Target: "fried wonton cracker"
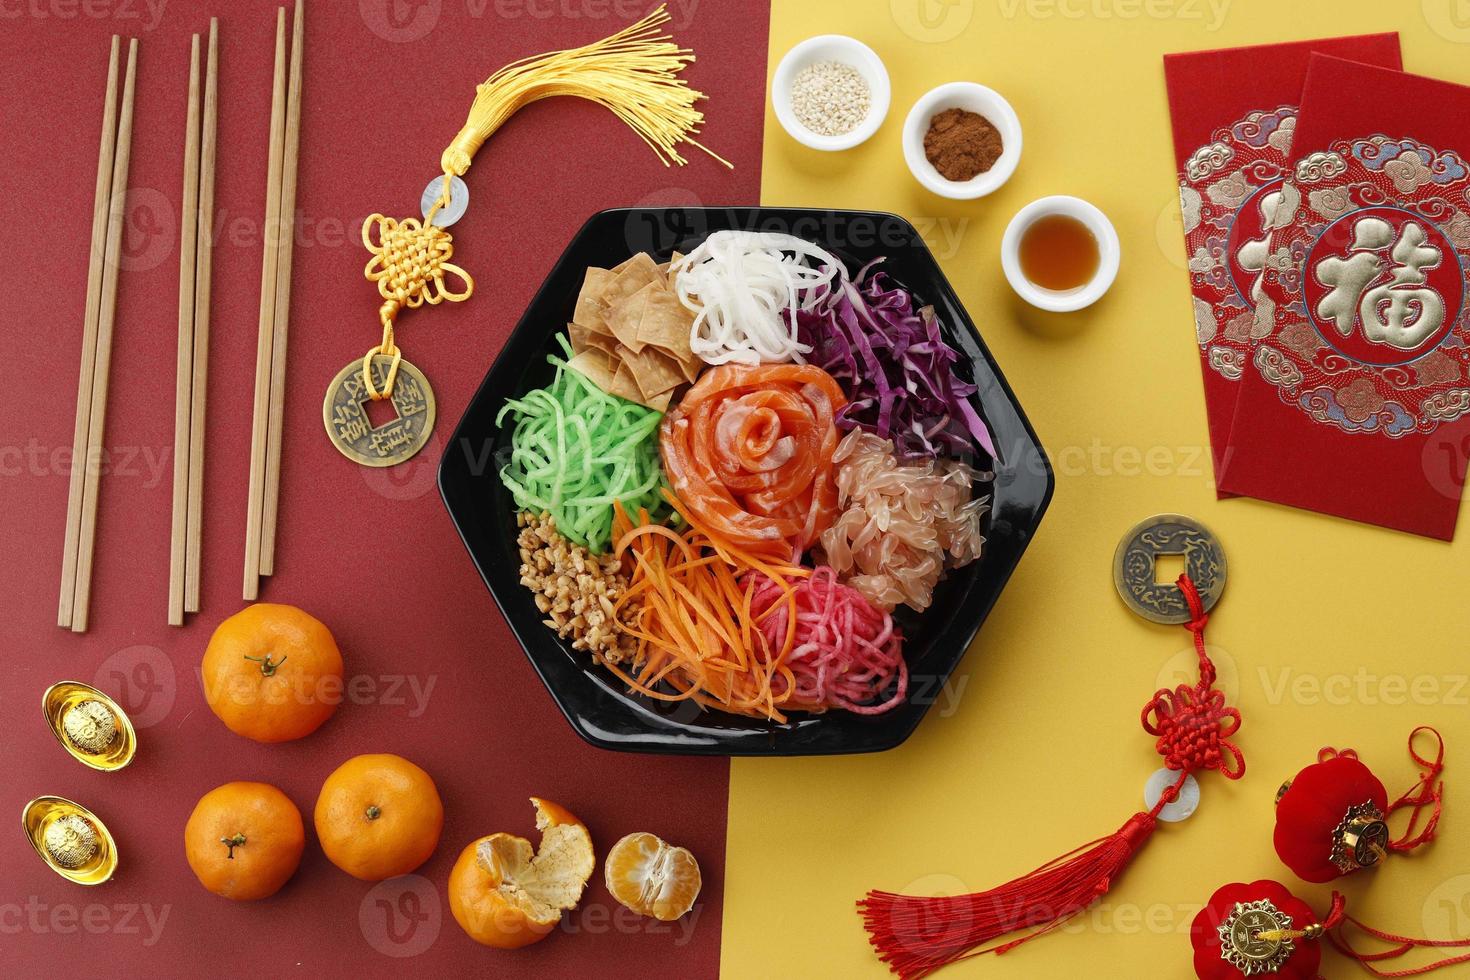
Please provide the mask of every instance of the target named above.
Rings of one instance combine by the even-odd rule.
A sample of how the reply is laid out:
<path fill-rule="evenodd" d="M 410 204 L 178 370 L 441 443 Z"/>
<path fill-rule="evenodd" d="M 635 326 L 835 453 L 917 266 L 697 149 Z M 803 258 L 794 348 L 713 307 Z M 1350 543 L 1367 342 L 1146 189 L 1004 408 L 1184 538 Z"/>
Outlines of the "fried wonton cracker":
<path fill-rule="evenodd" d="M 618 365 L 609 387 L 603 389 L 610 394 L 632 401 L 641 403 L 644 397 L 637 384 L 634 375 L 625 360 Z"/>
<path fill-rule="evenodd" d="M 685 382 L 684 374 L 678 361 L 655 348 L 647 347 L 639 353 L 631 352 L 624 354 L 622 362 L 633 375 L 642 395 L 645 399 L 654 397 L 670 390 Z"/>
<path fill-rule="evenodd" d="M 574 321 L 567 325 L 569 339 L 574 353 L 580 353 L 585 350 L 592 349 L 598 350 L 612 357 L 616 357 L 618 349 L 616 338 L 608 334 L 597 331 L 589 327 Z"/>
<path fill-rule="evenodd" d="M 576 354 L 568 363 L 568 366 L 585 376 L 599 388 L 612 394 L 610 386 L 614 383 L 618 366 L 609 355 L 602 351 L 594 349 L 588 349 Z"/>
<path fill-rule="evenodd" d="M 644 344 L 639 337 L 639 328 L 648 304 L 654 296 L 662 293 L 667 288 L 660 282 L 650 282 L 632 295 L 617 299 L 609 306 L 606 321 L 611 332 L 624 347 L 635 353 L 643 349 Z"/>
<path fill-rule="evenodd" d="M 632 295 L 651 283 L 665 284 L 665 278 L 659 271 L 652 258 L 646 253 L 639 253 L 621 267 L 604 290 L 603 298 L 610 306 L 620 298 Z"/>
<path fill-rule="evenodd" d="M 583 284 L 574 309 L 573 321 L 593 330 L 608 333 L 604 320 L 607 306 L 604 296 L 615 277 L 612 271 L 595 267 L 589 267 L 586 272 Z"/>
<path fill-rule="evenodd" d="M 657 265 L 648 253 L 636 254 L 611 269 L 588 268 L 567 331 L 575 357 L 570 363 L 604 391 L 663 412 L 670 403 L 677 388 L 696 379 L 704 364 L 689 346 L 694 315 L 679 301 L 669 270 L 682 256 L 676 252 L 670 261 Z"/>

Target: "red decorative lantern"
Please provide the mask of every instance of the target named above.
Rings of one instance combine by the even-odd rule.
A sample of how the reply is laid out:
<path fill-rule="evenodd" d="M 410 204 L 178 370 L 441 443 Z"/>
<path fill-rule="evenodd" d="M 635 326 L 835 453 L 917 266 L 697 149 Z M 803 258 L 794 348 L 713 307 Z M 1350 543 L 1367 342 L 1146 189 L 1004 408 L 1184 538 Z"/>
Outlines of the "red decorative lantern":
<path fill-rule="evenodd" d="M 1339 953 L 1378 977 L 1413 977 L 1470 962 L 1470 953 L 1451 954 L 1429 963 L 1388 971 L 1377 965 L 1425 950 L 1449 950 L 1470 948 L 1470 940 L 1431 940 L 1401 936 L 1375 929 L 1347 915 L 1345 897 L 1334 891 L 1328 914 L 1319 921 L 1312 909 L 1275 880 L 1260 880 L 1249 884 L 1237 883 L 1220 887 L 1193 921 L 1191 929 L 1195 972 L 1199 980 L 1234 980 L 1265 976 L 1294 980 L 1317 980 L 1322 956 L 1321 941 L 1327 941 Z M 1347 935 L 1352 930 L 1386 947 L 1375 951 L 1356 949 Z"/>
<path fill-rule="evenodd" d="M 1278 795 L 1274 841 L 1279 858 L 1299 877 L 1310 882 L 1321 883 L 1378 863 L 1386 856 L 1390 836 L 1385 819 L 1388 807 L 1387 792 L 1382 782 L 1353 754 L 1324 749 L 1317 763 L 1302 770 Z"/>
<path fill-rule="evenodd" d="M 1262 880 L 1247 884 L 1234 882 L 1219 889 L 1191 923 L 1195 973 L 1200 980 L 1234 980 L 1268 974 L 1287 980 L 1310 980 L 1317 977 L 1321 959 L 1321 944 L 1285 933 L 1311 931 L 1313 940 L 1324 932 L 1311 908 L 1276 881 Z"/>
<path fill-rule="evenodd" d="M 1439 778 L 1443 768 L 1443 741 L 1435 730 L 1423 726 L 1410 734 L 1410 753 L 1423 769 L 1418 785 L 1391 803 L 1384 785 L 1352 750 L 1323 749 L 1316 763 L 1305 768 L 1278 793 L 1274 842 L 1279 857 L 1298 877 L 1320 884 L 1380 863 L 1390 854 L 1410 851 L 1433 839 L 1443 801 Z M 1393 840 L 1387 822 L 1390 815 L 1404 807 L 1412 808 L 1412 819 L 1403 836 Z M 1434 760 L 1419 756 L 1412 742 L 1422 733 L 1432 736 L 1438 745 Z M 1433 809 L 1422 830 L 1417 827 L 1424 807 Z"/>

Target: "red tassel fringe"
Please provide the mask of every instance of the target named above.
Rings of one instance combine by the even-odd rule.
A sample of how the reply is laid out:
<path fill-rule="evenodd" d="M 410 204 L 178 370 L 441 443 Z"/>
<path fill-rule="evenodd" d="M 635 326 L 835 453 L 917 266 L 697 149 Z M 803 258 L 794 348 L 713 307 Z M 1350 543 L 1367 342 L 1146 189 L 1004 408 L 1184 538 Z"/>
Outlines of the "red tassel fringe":
<path fill-rule="evenodd" d="M 1059 926 L 1103 896 L 1156 827 L 1156 813 L 1139 812 L 1116 832 L 1061 856 L 1014 881 L 985 892 L 949 897 L 917 897 L 873 890 L 857 903 L 871 942 L 881 960 L 903 980 L 918 980 L 951 963 L 985 953 L 1004 953 Z M 995 947 L 984 945 L 1026 928 L 1031 932 Z"/>
<path fill-rule="evenodd" d="M 1411 756 L 1421 767 L 1421 777 L 1416 785 L 1388 806 L 1388 816 L 1406 808 L 1411 812 L 1408 826 L 1400 837 L 1390 842 L 1389 846 L 1392 851 L 1406 853 L 1431 842 L 1435 837 L 1443 806 L 1443 788 L 1441 780 L 1445 766 L 1444 762 L 1445 746 L 1441 733 L 1429 726 L 1418 726 L 1409 735 L 1409 751 Z M 1434 758 L 1420 755 L 1415 746 L 1415 741 L 1422 733 L 1434 738 L 1436 749 Z M 1422 817 L 1426 809 L 1430 812 L 1427 818 Z M 1420 827 L 1421 818 L 1425 823 Z"/>
<path fill-rule="evenodd" d="M 1470 952 L 1444 958 L 1431 963 L 1395 970 L 1381 970 L 1378 963 L 1397 959 L 1418 949 L 1462 949 L 1470 946 L 1470 940 L 1429 940 L 1401 936 L 1373 928 L 1346 914 L 1345 900 L 1341 894 L 1333 892 L 1332 906 L 1328 916 L 1323 922 L 1327 939 L 1336 950 L 1344 956 L 1357 962 L 1372 975 L 1381 978 L 1399 978 L 1420 976 L 1450 966 L 1470 963 Z M 1376 952 L 1360 951 L 1351 944 L 1347 935 L 1349 925 L 1368 936 L 1391 946 Z"/>
<path fill-rule="evenodd" d="M 947 897 L 917 897 L 879 891 L 870 892 L 856 904 L 878 957 L 903 980 L 918 980 L 951 963 L 986 953 L 1002 954 L 1056 928 L 1103 896 L 1156 827 L 1159 811 L 1175 800 L 1189 773 L 1213 769 L 1230 779 L 1239 779 L 1245 772 L 1245 758 L 1228 739 L 1240 728 L 1240 712 L 1226 705 L 1224 695 L 1214 688 L 1216 672 L 1203 639 L 1208 617 L 1196 587 L 1186 573 L 1177 579 L 1192 616 L 1186 627 L 1193 635 L 1201 676 L 1197 685 L 1159 691 L 1143 710 L 1143 723 L 1170 770 L 1179 774 L 1176 783 L 1165 791 L 1151 811 L 1137 813 L 1114 834 L 1092 842 L 1059 857 L 1016 880 L 986 892 Z M 995 945 L 985 945 L 1025 929 L 1023 936 Z"/>

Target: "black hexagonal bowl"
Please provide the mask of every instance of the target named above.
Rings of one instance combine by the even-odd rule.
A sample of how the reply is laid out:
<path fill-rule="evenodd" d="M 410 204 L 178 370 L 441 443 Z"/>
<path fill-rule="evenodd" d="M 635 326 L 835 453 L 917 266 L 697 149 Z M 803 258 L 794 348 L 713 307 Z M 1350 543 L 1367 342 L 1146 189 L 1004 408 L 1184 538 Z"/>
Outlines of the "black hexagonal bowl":
<path fill-rule="evenodd" d="M 440 493 L 479 572 L 551 696 L 578 734 L 594 745 L 613 750 L 692 755 L 810 755 L 881 751 L 904 742 L 933 703 L 948 704 L 947 680 L 981 626 L 1038 527 L 1053 491 L 1054 478 L 1035 434 L 962 305 L 913 225 L 899 216 L 875 212 L 740 207 L 734 208 L 647 208 L 604 211 L 592 217 L 569 244 L 493 364 L 446 447 L 439 471 Z M 528 590 L 519 585 L 514 503 L 496 475 L 509 441 L 494 421 L 506 398 L 549 383 L 552 371 L 545 359 L 568 321 L 587 266 L 610 267 L 641 250 L 665 259 L 675 248 L 687 252 L 708 233 L 727 228 L 781 231 L 817 242 L 845 260 L 853 271 L 874 257 L 886 256 L 885 271 L 938 312 L 947 341 L 964 355 L 959 368 L 978 384 L 981 413 L 991 428 L 1001 458 L 996 463 L 983 559 L 948 574 L 927 612 L 900 617 L 911 674 L 910 697 L 899 707 L 873 718 L 848 713 L 800 714 L 780 725 L 698 708 L 690 702 L 665 703 L 628 693 L 616 679 L 573 650 L 544 625 Z M 485 650 L 485 657 L 504 656 L 504 650 Z"/>

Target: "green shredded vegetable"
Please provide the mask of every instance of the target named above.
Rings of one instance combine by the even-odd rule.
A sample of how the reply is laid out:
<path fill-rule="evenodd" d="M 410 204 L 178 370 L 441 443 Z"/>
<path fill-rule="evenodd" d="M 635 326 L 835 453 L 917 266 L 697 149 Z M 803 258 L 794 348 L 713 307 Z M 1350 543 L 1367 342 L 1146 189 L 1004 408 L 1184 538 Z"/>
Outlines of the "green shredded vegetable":
<path fill-rule="evenodd" d="M 663 413 L 606 393 L 556 355 L 547 355 L 557 374 L 551 384 L 507 401 L 497 416 L 496 426 L 504 426 L 508 414 L 514 418 L 510 461 L 500 470 L 500 478 L 512 494 L 517 508 L 539 514 L 549 513 L 561 535 L 593 552 L 605 551 L 611 539 L 615 500 L 634 516 L 645 507 L 654 520 L 661 520 L 669 511 L 661 492 L 664 482 L 656 437 Z M 565 338 L 557 337 L 568 359 L 572 353 Z"/>

